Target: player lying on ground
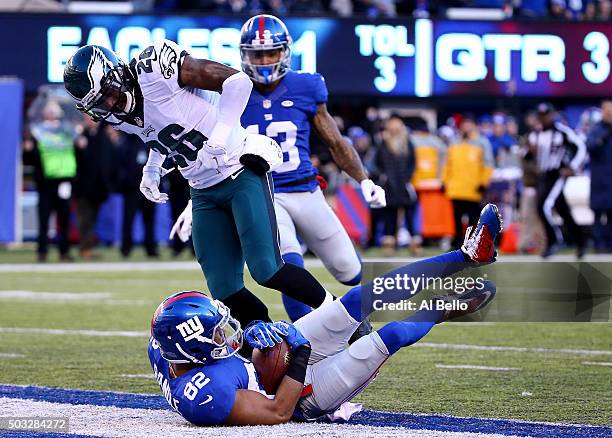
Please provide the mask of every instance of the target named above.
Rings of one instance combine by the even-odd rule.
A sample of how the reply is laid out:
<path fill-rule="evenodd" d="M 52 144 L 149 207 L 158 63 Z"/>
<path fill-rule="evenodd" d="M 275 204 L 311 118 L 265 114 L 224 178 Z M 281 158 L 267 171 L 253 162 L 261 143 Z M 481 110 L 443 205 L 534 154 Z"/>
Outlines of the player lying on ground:
<path fill-rule="evenodd" d="M 152 337 L 149 346 L 149 358 L 159 384 L 169 404 L 187 420 L 198 425 L 232 424 L 237 425 L 277 424 L 289 421 L 292 417 L 313 420 L 334 412 L 366 387 L 386 360 L 402 347 L 411 345 L 423 338 L 436 324 L 477 311 L 489 303 L 495 295 L 495 285 L 485 281 L 483 286 L 461 295 L 453 294 L 436 298 L 444 302 L 464 305 L 463 310 L 420 310 L 405 320 L 388 323 L 379 330 L 361 338 L 346 349 L 348 340 L 367 313 L 361 302 L 371 284 L 355 287 L 340 299 L 319 308 L 300 319 L 294 325 L 283 322 L 270 323 L 258 322 L 245 328 L 244 337 L 251 346 L 258 348 L 273 345 L 283 337 L 291 348 L 292 358 L 274 397 L 263 392 L 254 364 L 236 353 L 242 342 L 242 330 L 224 305 L 199 292 L 181 292 L 163 301 L 155 312 L 151 324 Z M 501 230 L 501 222 L 496 206 L 489 204 L 482 210 L 478 225 L 469 231 L 461 249 L 404 266 L 384 275 L 393 278 L 398 274 L 412 277 L 443 278 L 472 264 L 493 262 L 495 257 L 494 242 Z"/>
<path fill-rule="evenodd" d="M 89 45 L 80 48 L 67 62 L 64 73 L 65 88 L 75 101 L 77 108 L 97 121 L 105 120 L 119 130 L 136 135 L 150 148 L 148 160 L 144 167 L 140 190 L 150 201 L 165 203 L 168 195 L 159 191 L 162 165 L 166 159 L 173 160 L 183 177 L 189 181 L 193 206 L 193 240 L 195 252 L 211 294 L 231 308 L 235 317 L 245 325 L 253 320 L 269 320 L 267 307 L 244 286 L 243 274 L 245 261 L 253 278 L 263 286 L 282 291 L 301 302 L 317 307 L 333 297 L 306 270 L 291 264 L 285 264 L 280 253 L 269 170 L 282 163 L 282 153 L 276 141 L 262 135 L 250 134 L 240 125 L 240 117 L 248 101 L 252 87 L 251 79 L 245 74 L 225 65 L 207 60 L 194 58 L 172 41 L 162 40 L 152 43 L 127 65 L 114 52 L 101 46 Z"/>

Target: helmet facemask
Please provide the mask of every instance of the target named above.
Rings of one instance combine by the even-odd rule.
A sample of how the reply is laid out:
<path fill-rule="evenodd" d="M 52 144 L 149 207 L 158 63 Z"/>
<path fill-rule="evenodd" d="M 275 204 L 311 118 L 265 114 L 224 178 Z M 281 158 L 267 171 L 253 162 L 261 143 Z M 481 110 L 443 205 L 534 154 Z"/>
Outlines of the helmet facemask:
<path fill-rule="evenodd" d="M 290 70 L 291 62 L 291 48 L 290 43 L 283 42 L 281 43 L 266 44 L 262 47 L 252 44 L 241 44 L 241 65 L 243 70 L 253 81 L 263 84 L 269 84 L 283 77 Z M 265 51 L 280 50 L 280 56 L 277 62 L 270 64 L 260 64 L 252 62 L 256 59 Z"/>
<path fill-rule="evenodd" d="M 76 106 L 78 110 L 88 115 L 95 121 L 105 120 L 111 115 L 125 116 L 130 114 L 135 107 L 136 103 L 134 88 L 130 73 L 125 64 L 121 64 L 106 71 L 103 78 L 100 82 L 100 89 L 93 88 L 81 100 Z M 109 105 L 109 99 L 113 99 Z"/>
<path fill-rule="evenodd" d="M 231 316 L 228 308 L 221 302 L 217 300 L 211 300 L 218 311 L 220 318 L 213 328 L 197 336 L 192 340 L 190 345 L 181 346 L 181 342 L 175 342 L 174 346 L 181 354 L 186 359 L 178 359 L 174 356 L 166 355 L 161 347 L 160 350 L 161 356 L 168 361 L 174 363 L 192 363 L 201 364 L 205 363 L 207 354 L 211 359 L 222 359 L 235 355 L 242 346 L 243 338 L 243 332 L 239 322 Z M 199 344 L 193 344 L 194 339 L 205 346 L 199 347 Z"/>

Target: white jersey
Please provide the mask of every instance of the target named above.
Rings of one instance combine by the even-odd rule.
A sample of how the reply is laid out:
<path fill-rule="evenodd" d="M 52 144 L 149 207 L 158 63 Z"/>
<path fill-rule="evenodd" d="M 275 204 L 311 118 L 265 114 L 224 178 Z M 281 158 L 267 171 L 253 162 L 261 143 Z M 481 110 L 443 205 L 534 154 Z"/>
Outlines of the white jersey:
<path fill-rule="evenodd" d="M 238 123 L 232 128 L 226 147 L 226 153 L 217 161 L 221 163 L 217 168 L 205 167 L 198 154 L 207 154 L 206 150 L 201 150 L 209 137 L 217 121 L 220 94 L 216 92 L 180 86 L 180 70 L 184 57 L 189 54 L 170 40 L 161 40 L 148 47 L 130 63 L 130 67 L 136 75 L 142 94 L 142 105 L 137 101 L 137 107 L 132 115 L 135 124 L 125 122 L 113 117 L 109 118 L 112 123 L 120 123 L 114 127 L 129 134 L 136 134 L 151 148 L 166 156 L 174 159 L 181 173 L 193 188 L 204 188 L 217 184 L 242 167 L 239 161 L 247 131 Z"/>

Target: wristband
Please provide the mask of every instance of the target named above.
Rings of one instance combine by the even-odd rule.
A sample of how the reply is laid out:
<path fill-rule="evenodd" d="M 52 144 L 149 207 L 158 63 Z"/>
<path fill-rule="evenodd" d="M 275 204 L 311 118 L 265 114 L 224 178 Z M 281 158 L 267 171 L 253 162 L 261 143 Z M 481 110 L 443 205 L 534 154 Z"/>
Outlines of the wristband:
<path fill-rule="evenodd" d="M 310 357 L 311 349 L 310 345 L 303 345 L 292 352 L 292 358 L 288 367 L 287 371 L 285 375 L 301 383 L 304 383 L 309 357 Z"/>

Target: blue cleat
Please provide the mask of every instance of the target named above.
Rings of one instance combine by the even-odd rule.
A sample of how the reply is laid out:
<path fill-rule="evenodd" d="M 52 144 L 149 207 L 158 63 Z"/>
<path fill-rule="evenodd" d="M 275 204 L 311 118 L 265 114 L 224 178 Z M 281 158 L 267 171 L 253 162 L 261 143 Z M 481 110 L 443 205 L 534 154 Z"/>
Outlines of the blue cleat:
<path fill-rule="evenodd" d="M 495 248 L 495 244 L 502 230 L 502 220 L 496 205 L 492 204 L 488 204 L 482 209 L 478 223 L 475 227 L 468 227 L 463 245 L 460 250 L 469 257 L 473 261 L 479 263 L 489 263 L 495 261 L 496 253 Z"/>
<path fill-rule="evenodd" d="M 492 301 L 496 293 L 496 286 L 492 281 L 484 280 L 481 288 L 475 287 L 469 292 L 462 294 L 454 294 L 442 296 L 435 296 L 431 300 L 442 301 L 445 305 L 446 309 L 439 323 L 464 316 L 479 311 Z"/>

